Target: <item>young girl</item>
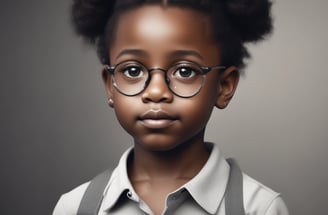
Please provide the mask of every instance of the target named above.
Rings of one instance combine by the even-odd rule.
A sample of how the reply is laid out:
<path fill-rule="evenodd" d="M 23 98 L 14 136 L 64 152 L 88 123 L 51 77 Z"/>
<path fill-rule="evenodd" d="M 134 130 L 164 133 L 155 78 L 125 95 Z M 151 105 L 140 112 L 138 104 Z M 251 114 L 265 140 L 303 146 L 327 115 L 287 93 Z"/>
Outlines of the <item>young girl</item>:
<path fill-rule="evenodd" d="M 76 32 L 97 47 L 98 54 L 103 65 L 102 75 L 108 98 L 109 106 L 113 108 L 121 125 L 134 138 L 134 145 L 123 154 L 118 165 L 108 178 L 102 176 L 104 187 L 91 195 L 100 195 L 100 201 L 90 207 L 84 200 L 86 190 L 92 187 L 89 182 L 80 186 L 61 197 L 54 211 L 53 215 L 87 214 L 81 207 L 100 215 L 111 214 L 182 214 L 186 215 L 215 214 L 284 215 L 288 214 L 286 207 L 280 195 L 246 175 L 240 173 L 234 162 L 225 160 L 216 144 L 204 141 L 205 128 L 214 107 L 222 109 L 226 107 L 233 96 L 238 83 L 240 72 L 245 66 L 244 61 L 249 55 L 243 43 L 259 41 L 271 32 L 272 26 L 270 14 L 271 1 L 265 0 L 131 0 L 110 1 L 106 0 L 74 0 L 72 8 L 73 21 Z"/>

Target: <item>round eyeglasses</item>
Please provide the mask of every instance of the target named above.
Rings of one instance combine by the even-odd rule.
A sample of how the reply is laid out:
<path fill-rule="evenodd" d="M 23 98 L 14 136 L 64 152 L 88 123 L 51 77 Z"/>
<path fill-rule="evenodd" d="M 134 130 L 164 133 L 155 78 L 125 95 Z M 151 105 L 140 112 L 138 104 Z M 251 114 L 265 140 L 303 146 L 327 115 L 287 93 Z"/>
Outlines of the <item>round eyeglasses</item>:
<path fill-rule="evenodd" d="M 124 95 L 129 96 L 134 96 L 140 93 L 147 88 L 151 78 L 151 72 L 155 70 L 161 71 L 165 73 L 165 78 L 168 88 L 176 95 L 180 97 L 187 98 L 192 97 L 199 93 L 201 89 L 205 82 L 205 75 L 209 72 L 215 69 L 222 70 L 227 67 L 221 66 L 214 66 L 210 67 L 206 66 L 201 66 L 195 63 L 185 61 L 174 64 L 167 69 L 157 68 L 159 67 L 147 68 L 142 64 L 136 61 L 124 61 L 114 66 L 106 66 L 105 68 L 112 76 L 112 82 L 114 86 L 118 91 Z"/>

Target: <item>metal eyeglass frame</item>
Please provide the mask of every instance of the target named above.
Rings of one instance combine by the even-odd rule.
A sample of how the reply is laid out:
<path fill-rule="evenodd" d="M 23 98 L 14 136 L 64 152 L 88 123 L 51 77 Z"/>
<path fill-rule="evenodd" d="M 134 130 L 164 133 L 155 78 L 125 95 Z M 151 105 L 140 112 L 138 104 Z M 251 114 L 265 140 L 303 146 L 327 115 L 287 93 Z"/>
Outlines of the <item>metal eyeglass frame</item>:
<path fill-rule="evenodd" d="M 125 61 L 123 61 L 113 66 L 105 65 L 105 70 L 110 73 L 114 77 L 111 79 L 112 83 L 117 90 L 122 94 L 130 97 L 135 96 L 143 92 L 148 86 L 151 79 L 151 72 L 155 70 L 157 70 L 161 71 L 165 73 L 165 81 L 167 85 L 167 86 L 173 94 L 179 97 L 184 98 L 190 98 L 198 94 L 202 88 L 205 82 L 205 75 L 211 71 L 216 69 L 221 70 L 225 69 L 228 67 L 219 65 L 213 66 L 201 66 L 193 62 L 187 61 L 180 62 L 176 64 L 169 66 L 169 69 L 164 69 L 159 67 L 155 67 L 147 68 L 141 63 L 137 61 L 129 60 Z M 170 86 L 170 80 L 167 76 L 167 74 L 168 70 L 174 66 L 178 65 L 180 64 L 192 64 L 196 66 L 200 69 L 201 73 L 201 75 L 203 78 L 202 83 L 198 90 L 190 96 L 184 96 L 180 95 L 172 90 Z M 132 94 L 127 94 L 122 91 L 117 85 L 115 81 L 115 77 L 114 72 L 117 67 L 118 66 L 122 64 L 123 63 L 128 62 L 130 61 L 139 64 L 143 67 L 147 69 L 149 75 L 148 76 L 144 86 L 139 92 Z"/>

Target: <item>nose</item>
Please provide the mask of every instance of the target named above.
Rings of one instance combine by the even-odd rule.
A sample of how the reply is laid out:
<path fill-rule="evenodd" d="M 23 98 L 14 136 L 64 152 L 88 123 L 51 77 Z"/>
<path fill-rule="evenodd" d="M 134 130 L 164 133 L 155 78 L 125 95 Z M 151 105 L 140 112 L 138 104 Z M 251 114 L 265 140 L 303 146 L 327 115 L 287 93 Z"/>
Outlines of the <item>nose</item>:
<path fill-rule="evenodd" d="M 147 103 L 148 102 L 155 102 L 153 103 L 165 102 L 170 103 L 173 99 L 173 94 L 169 88 L 167 83 L 166 78 L 165 72 L 157 70 L 158 71 L 153 71 L 151 72 L 149 81 L 148 85 L 142 94 L 142 100 Z"/>

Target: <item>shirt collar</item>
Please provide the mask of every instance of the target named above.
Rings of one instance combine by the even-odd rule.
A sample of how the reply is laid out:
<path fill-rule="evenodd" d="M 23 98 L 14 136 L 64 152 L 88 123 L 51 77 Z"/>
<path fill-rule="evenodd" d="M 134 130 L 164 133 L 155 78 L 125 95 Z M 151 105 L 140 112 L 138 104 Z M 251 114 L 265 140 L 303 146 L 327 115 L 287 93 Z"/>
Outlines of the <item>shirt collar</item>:
<path fill-rule="evenodd" d="M 207 145 L 211 150 L 210 156 L 208 160 L 204 166 L 196 176 L 182 187 L 186 188 L 195 201 L 209 213 L 212 214 L 216 213 L 224 197 L 225 192 L 229 177 L 229 173 L 230 169 L 229 164 L 225 160 L 221 153 L 217 144 L 207 143 Z"/>
<path fill-rule="evenodd" d="M 224 197 L 225 191 L 228 181 L 230 168 L 228 163 L 226 162 L 221 153 L 217 144 L 210 143 L 206 143 L 211 151 L 209 159 L 197 175 L 183 186 L 181 187 L 186 189 L 197 203 L 210 214 L 214 214 L 218 209 Z M 109 182 L 104 192 L 104 197 L 101 209 L 107 210 L 113 207 L 121 195 L 128 190 L 132 195 L 132 199 L 138 202 L 139 200 L 138 196 L 132 186 L 128 177 L 127 164 L 129 154 L 133 151 L 133 147 L 130 147 L 122 156 L 117 167 L 113 172 Z"/>
<path fill-rule="evenodd" d="M 132 195 L 135 201 L 139 201 L 132 186 L 128 177 L 127 166 L 128 157 L 133 150 L 133 147 L 130 147 L 129 149 L 125 151 L 121 157 L 118 165 L 114 170 L 108 184 L 105 189 L 103 195 L 104 196 L 101 209 L 106 210 L 108 210 L 113 207 L 120 197 L 121 195 L 127 191 L 128 191 L 133 194 Z"/>

